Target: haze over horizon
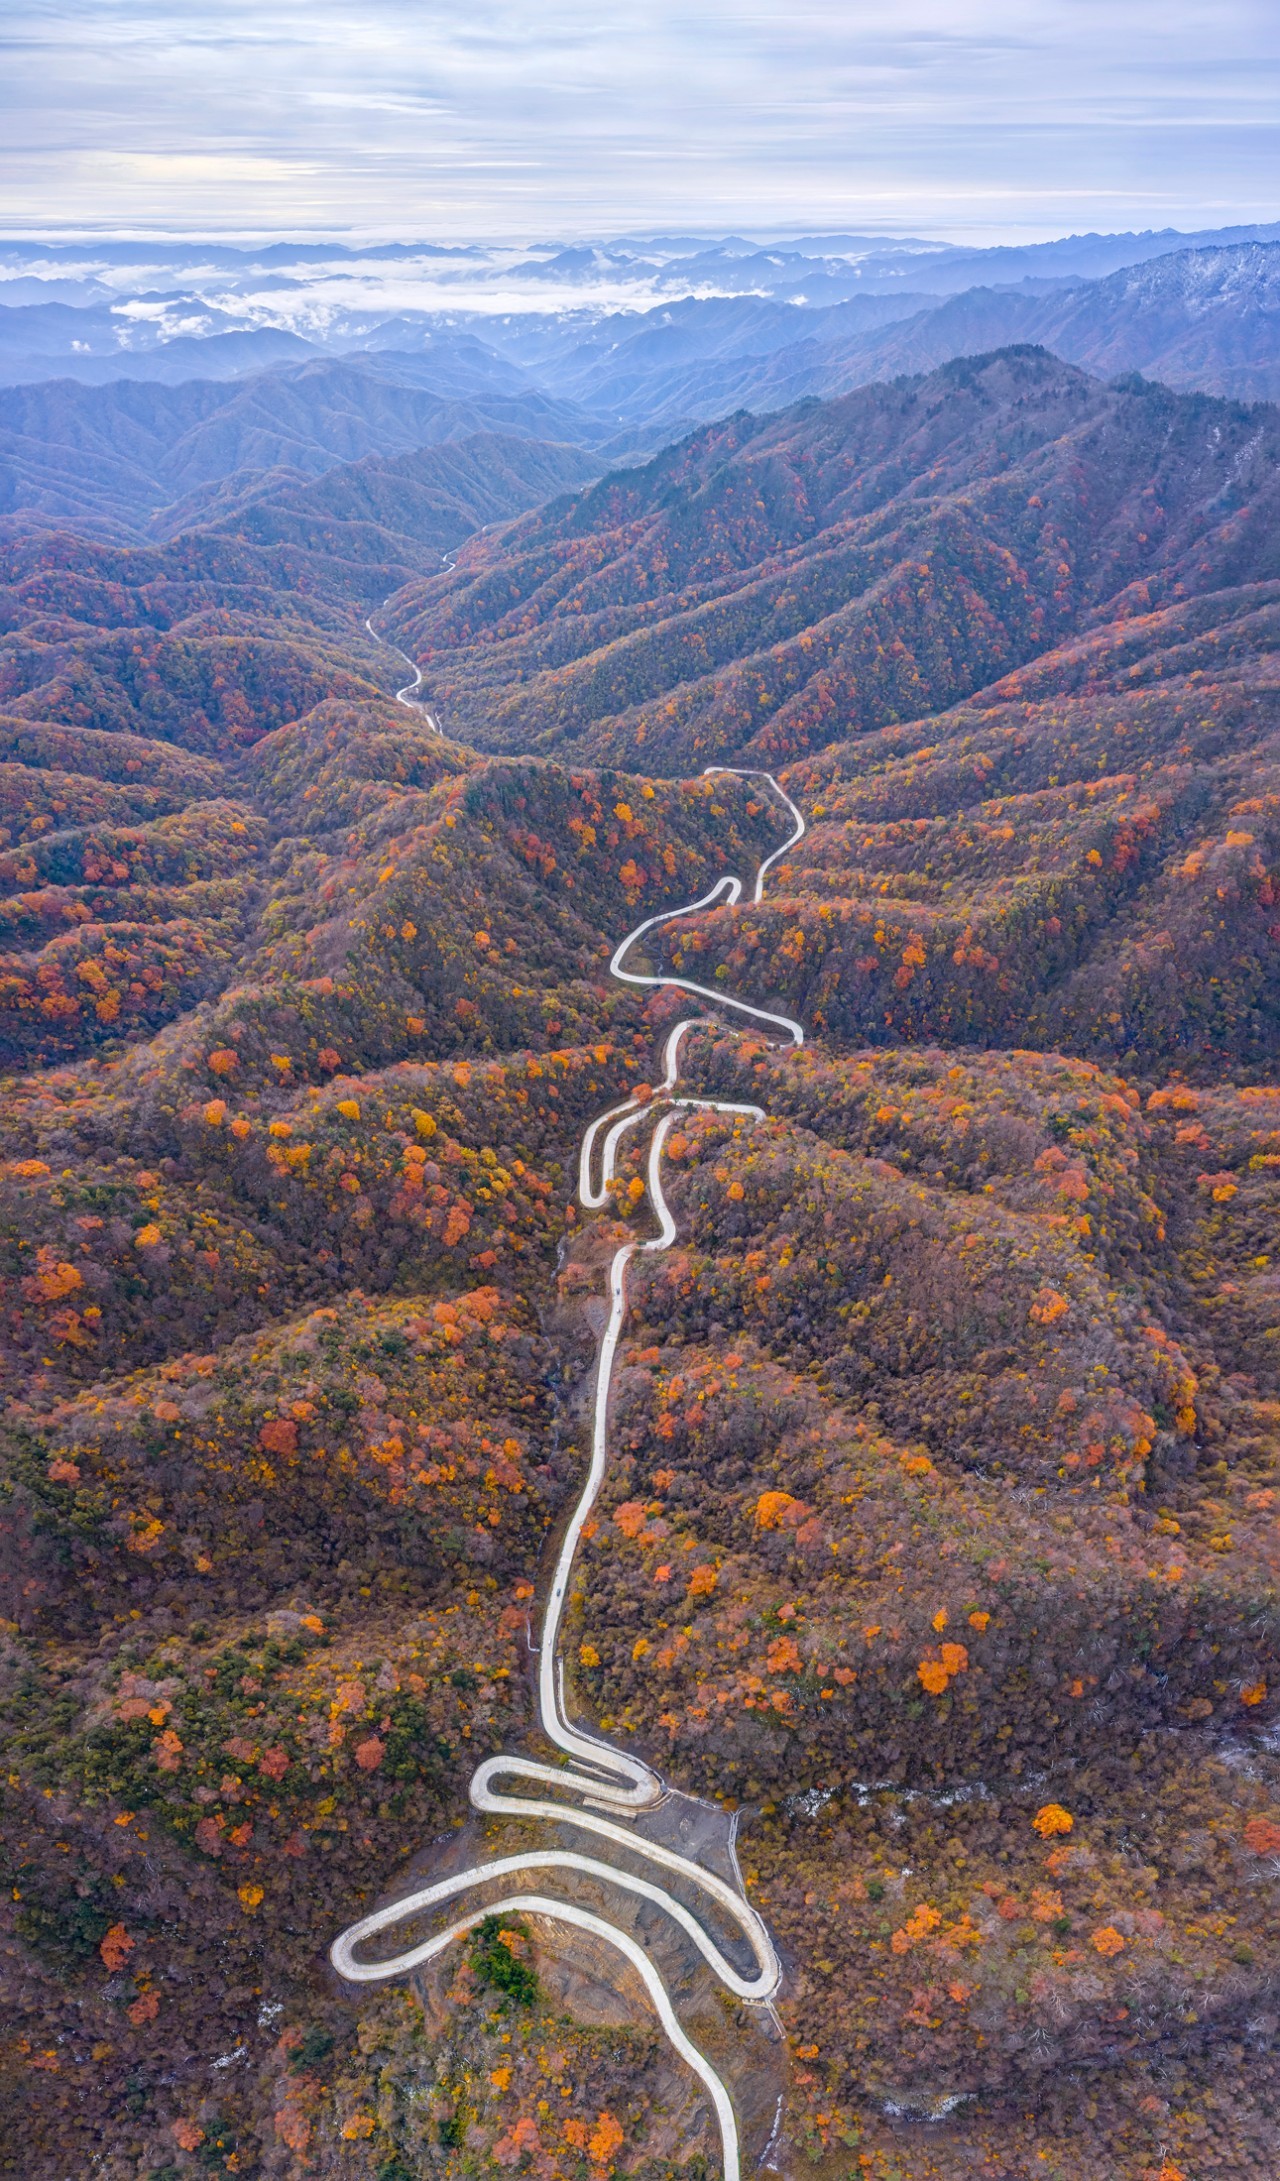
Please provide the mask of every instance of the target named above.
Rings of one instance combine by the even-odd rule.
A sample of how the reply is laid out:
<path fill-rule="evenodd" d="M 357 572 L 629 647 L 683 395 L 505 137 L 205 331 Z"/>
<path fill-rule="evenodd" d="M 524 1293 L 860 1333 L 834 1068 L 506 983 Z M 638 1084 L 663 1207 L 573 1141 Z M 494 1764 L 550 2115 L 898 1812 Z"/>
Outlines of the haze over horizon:
<path fill-rule="evenodd" d="M 66 0 L 51 9 L 16 0 L 5 30 L 0 227 L 12 230 L 429 234 L 440 240 L 614 235 L 669 224 L 704 232 L 838 227 L 987 243 L 1083 231 L 1207 227 L 1267 218 L 1277 199 L 1276 81 L 1280 20 L 1255 0 L 1155 6 L 1152 0 L 1057 0 L 1030 22 L 1013 0 L 903 0 L 890 24 L 865 1 L 815 0 L 785 17 L 733 0 L 713 0 L 696 15 L 649 3 L 619 32 L 580 0 L 556 0 L 533 21 L 504 0 L 483 0 L 465 14 L 376 0 L 355 16 L 337 0 L 196 1 L 177 24 L 161 0 Z"/>

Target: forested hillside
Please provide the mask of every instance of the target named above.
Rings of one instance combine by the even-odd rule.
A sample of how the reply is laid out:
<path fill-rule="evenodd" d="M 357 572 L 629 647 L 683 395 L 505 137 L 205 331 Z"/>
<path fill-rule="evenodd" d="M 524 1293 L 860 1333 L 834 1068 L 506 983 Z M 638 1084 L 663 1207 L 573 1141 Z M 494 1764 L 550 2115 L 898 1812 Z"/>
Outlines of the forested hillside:
<path fill-rule="evenodd" d="M 1140 384 L 1107 388 L 1041 352 L 1013 350 L 760 420 L 742 414 L 692 436 L 644 468 L 605 478 L 569 505 L 540 510 L 495 540 L 472 541 L 455 571 L 406 590 L 395 606 L 397 638 L 422 661 L 431 692 L 456 730 L 490 749 L 531 747 L 674 773 L 716 760 L 784 764 L 832 742 L 954 704 L 1074 634 L 1148 609 L 1274 577 L 1277 415 Z"/>
<path fill-rule="evenodd" d="M 0 526 L 9 531 L 60 530 L 127 543 L 164 538 L 225 513 L 242 497 L 278 487 L 291 491 L 339 465 L 411 455 L 410 476 L 433 473 L 423 450 L 485 434 L 540 441 L 588 443 L 608 435 L 572 407 L 549 398 L 501 359 L 463 341 L 462 352 L 406 364 L 398 374 L 326 358 L 257 374 L 238 383 L 194 377 L 172 388 L 123 379 L 92 389 L 62 379 L 0 390 Z M 592 472 L 584 465 L 563 481 L 577 483 Z M 534 503 L 532 493 L 501 511 Z"/>
<path fill-rule="evenodd" d="M 831 746 L 787 772 L 811 814 L 811 829 L 758 908 L 710 911 L 671 931 L 670 960 L 677 969 L 709 958 L 727 963 L 735 988 L 779 1000 L 842 1044 L 1022 1045 L 1122 1065 L 1143 1079 L 1172 1067 L 1197 1083 L 1269 1079 L 1280 1060 L 1280 687 L 1273 650 L 1280 627 L 1280 588 L 1268 582 L 1117 622 L 1048 653 L 954 710 Z"/>
<path fill-rule="evenodd" d="M 482 523 L 578 478 L 561 450 L 487 441 L 335 469 L 156 546 L 31 537 L 5 549 L 0 697 L 0 1538 L 4 1850 L 0 2174 L 158 2181 L 208 2173 L 394 2181 L 526 2172 L 551 2181 L 671 2181 L 717 2170 L 707 2101 L 608 1962 L 509 1919 L 416 1981 L 354 1996 L 327 1969 L 330 1941 L 373 1903 L 499 1845 L 465 1803 L 474 1764 L 500 1747 L 548 1757 L 532 1723 L 529 1626 L 589 1457 L 591 1388 L 613 1250 L 656 1231 L 640 1129 L 597 1216 L 575 1194 L 583 1128 L 630 1093 L 658 1111 L 665 1035 L 688 1012 L 682 1090 L 764 1109 L 765 1118 L 677 1111 L 664 1152 L 675 1245 L 633 1263 L 604 1491 L 568 1602 L 569 1712 L 736 1816 L 743 1881 L 785 1957 L 778 2044 L 685 1980 L 680 1999 L 787 2179 L 1181 2181 L 1267 2172 L 1276 2128 L 1280 1467 L 1280 903 L 1275 412 L 1096 381 L 1019 350 L 762 422 L 741 416 L 461 547 L 456 570 L 421 580 L 425 505 Z M 777 772 L 808 824 L 751 900 L 659 928 L 630 960 L 799 1017 L 801 1051 L 681 994 L 628 989 L 608 969 L 620 936 L 770 858 L 787 836 L 773 794 L 713 760 Z M 393 698 L 408 670 L 363 627 L 384 625 L 421 662 L 431 714 Z"/>

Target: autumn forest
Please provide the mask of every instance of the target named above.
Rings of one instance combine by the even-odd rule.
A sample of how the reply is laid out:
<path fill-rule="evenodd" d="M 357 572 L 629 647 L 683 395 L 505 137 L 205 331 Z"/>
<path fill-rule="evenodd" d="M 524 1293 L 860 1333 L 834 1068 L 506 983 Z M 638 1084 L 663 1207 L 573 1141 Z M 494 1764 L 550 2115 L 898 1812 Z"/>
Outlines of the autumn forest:
<path fill-rule="evenodd" d="M 784 1973 L 773 2013 L 727 1996 L 643 1904 L 626 1911 L 736 2103 L 745 2157 L 795 2181 L 1198 2181 L 1269 2173 L 1277 2134 L 1280 1834 L 1280 414 L 1009 349 L 764 417 L 740 412 L 626 468 L 488 429 L 375 472 L 358 463 L 139 544 L 46 523 L 0 536 L 0 1613 L 5 1997 L 0 2175 L 430 2181 L 717 2181 L 721 2145 L 705 2094 L 617 1964 L 530 1916 L 492 1917 L 419 1975 L 353 1990 L 327 1961 L 342 1926 L 383 1899 L 544 1834 L 476 1815 L 467 1781 L 499 1749 L 548 1760 L 533 1693 L 540 1602 L 590 1455 L 592 1390 L 614 1252 L 656 1232 L 645 1130 L 624 1135 L 603 1209 L 578 1194 L 582 1132 L 606 1107 L 659 1102 L 663 1043 L 683 1016 L 682 1094 L 663 1152 L 672 1247 L 634 1257 L 609 1409 L 610 1465 L 575 1561 L 561 1646 L 568 1713 L 659 1771 L 771 1934 Z M 802 1022 L 800 1048 L 726 1007 L 609 974 L 622 935 L 772 858 L 788 833 L 767 771 L 805 818 L 763 886 L 656 926 L 632 963 Z"/>

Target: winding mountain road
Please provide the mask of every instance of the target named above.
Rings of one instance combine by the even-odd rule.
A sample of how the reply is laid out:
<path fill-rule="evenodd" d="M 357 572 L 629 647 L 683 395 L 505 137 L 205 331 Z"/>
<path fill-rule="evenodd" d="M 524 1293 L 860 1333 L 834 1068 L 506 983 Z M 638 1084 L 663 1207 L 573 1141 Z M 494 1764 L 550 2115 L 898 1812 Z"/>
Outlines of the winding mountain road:
<path fill-rule="evenodd" d="M 375 642 L 400 658 L 412 669 L 413 680 L 394 692 L 395 701 L 409 708 L 422 710 L 427 723 L 436 734 L 443 737 L 443 730 L 418 693 L 422 689 L 424 679 L 421 669 L 410 655 L 381 635 L 375 627 L 371 616 L 367 616 L 364 625 Z M 456 554 L 446 552 L 441 555 L 441 573 L 451 572 L 456 563 Z M 383 608 L 391 601 L 389 597 L 383 601 Z"/>
<path fill-rule="evenodd" d="M 438 736 L 444 734 L 438 721 L 416 693 L 422 688 L 423 676 L 421 670 L 410 656 L 379 633 L 375 628 L 371 617 L 366 617 L 365 626 L 374 641 L 400 658 L 413 669 L 414 679 L 394 692 L 395 701 L 409 708 L 422 710 L 427 723 Z"/>
<path fill-rule="evenodd" d="M 696 1016 L 677 1023 L 664 1042 L 663 1079 L 650 1099 L 629 1099 L 591 1121 L 580 1147 L 578 1196 L 585 1210 L 600 1209 L 608 1202 L 619 1146 L 630 1129 L 660 1113 L 648 1147 L 647 1186 L 659 1233 L 618 1247 L 609 1270 L 609 1312 L 599 1351 L 594 1393 L 591 1462 L 558 1556 L 542 1618 L 537 1687 L 541 1730 L 573 1762 L 557 1767 L 517 1755 L 497 1755 L 480 1764 L 471 1782 L 470 1801 L 478 1812 L 573 1827 L 600 1843 L 598 1856 L 562 1849 L 533 1850 L 477 1865 L 409 1894 L 350 1925 L 330 1949 L 334 1969 L 352 1983 L 372 1983 L 403 1976 L 438 1955 L 489 1914 L 526 1912 L 576 1927 L 615 1948 L 640 1975 L 670 2044 L 703 2083 L 720 2127 L 724 2181 L 740 2181 L 739 2137 L 732 2099 L 721 2077 L 684 2033 L 656 1964 L 627 1930 L 552 1892 L 502 1891 L 424 1940 L 390 1957 L 369 1957 L 362 1951 L 375 1937 L 470 1889 L 541 1873 L 574 1873 L 658 1907 L 685 1933 L 721 1984 L 744 2002 L 766 2004 L 778 1987 L 782 1971 L 766 1926 L 740 1890 L 708 1868 L 617 1821 L 660 1805 L 668 1790 L 654 1768 L 568 1720 L 558 1640 L 578 1543 L 604 1482 L 608 1461 L 608 1417 L 615 1359 L 627 1311 L 626 1273 L 634 1256 L 666 1251 L 678 1233 L 662 1187 L 662 1157 L 668 1134 L 681 1110 L 726 1113 L 746 1124 L 766 1118 L 760 1107 L 679 1095 L 680 1048 L 689 1030 L 709 1019 Z M 743 898 L 743 880 L 727 875 L 699 900 L 646 919 L 622 940 L 609 963 L 612 975 L 637 987 L 673 988 L 731 1010 L 801 1046 L 805 1036 L 800 1022 L 682 978 L 626 969 L 626 955 L 647 933 L 718 902 L 731 906 Z M 751 1974 L 734 1965 L 702 1919 L 657 1878 L 645 1878 L 617 1859 L 624 1855 L 684 1884 L 728 1920 L 755 1965 Z M 793 821 L 790 837 L 759 866 L 750 898 L 758 903 L 769 868 L 804 836 L 805 819 L 771 774 L 739 768 L 708 767 L 766 783 Z M 498 1792 L 497 1781 L 535 1784 L 542 1795 Z M 423 677 L 415 667 L 416 680 L 396 695 L 411 705 Z M 546 1790 L 579 1796 L 585 1808 L 550 1798 Z"/>

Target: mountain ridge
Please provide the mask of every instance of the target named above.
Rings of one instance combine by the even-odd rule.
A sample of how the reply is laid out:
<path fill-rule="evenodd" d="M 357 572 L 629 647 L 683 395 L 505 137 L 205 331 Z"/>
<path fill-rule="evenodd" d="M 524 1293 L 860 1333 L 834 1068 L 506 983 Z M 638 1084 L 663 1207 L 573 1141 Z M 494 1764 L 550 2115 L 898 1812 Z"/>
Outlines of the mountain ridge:
<path fill-rule="evenodd" d="M 0 522 L 5 528 L 74 526 L 87 534 L 131 539 L 170 534 L 198 518 L 202 491 L 263 498 L 269 486 L 223 481 L 286 469 L 316 475 L 334 464 L 492 430 L 575 445 L 609 463 L 642 462 L 690 430 L 743 408 L 762 415 L 806 398 L 823 399 L 1005 345 L 1036 343 L 1102 377 L 1137 371 L 1182 389 L 1251 400 L 1280 394 L 1274 357 L 1280 312 L 1280 242 L 1258 241 L 1159 254 L 1101 277 L 965 290 L 942 298 L 908 290 L 796 301 L 749 291 L 608 313 L 527 311 L 478 320 L 427 313 L 361 324 L 357 333 L 234 378 L 115 378 L 95 387 L 57 379 L 0 389 Z M 247 334 L 222 330 L 177 337 L 157 350 L 192 374 Z"/>
<path fill-rule="evenodd" d="M 741 415 L 696 433 L 649 465 L 606 478 L 565 507 L 526 516 L 497 540 L 472 540 L 455 570 L 399 594 L 389 616 L 398 641 L 420 661 L 431 696 L 471 739 L 498 750 L 513 736 L 537 746 L 680 770 L 720 759 L 784 762 L 832 738 L 974 690 L 1087 619 L 1124 613 L 1130 591 L 1150 605 L 1169 595 L 1259 578 L 1274 571 L 1269 522 L 1280 415 L 1135 382 L 1108 387 L 1035 348 L 949 362 L 930 376 L 861 389 L 825 405 L 807 402 L 770 419 Z"/>
<path fill-rule="evenodd" d="M 579 413 L 553 402 L 495 358 L 490 389 L 461 396 L 456 370 L 446 370 L 437 391 L 421 383 L 399 384 L 382 371 L 323 357 L 232 383 L 194 380 L 173 389 L 126 381 L 88 391 L 70 382 L 0 390 L 0 517 L 11 527 L 74 525 L 86 533 L 137 541 L 172 503 L 241 469 L 287 466 L 315 476 L 343 462 L 402 452 L 488 430 L 530 438 L 582 436 Z"/>

